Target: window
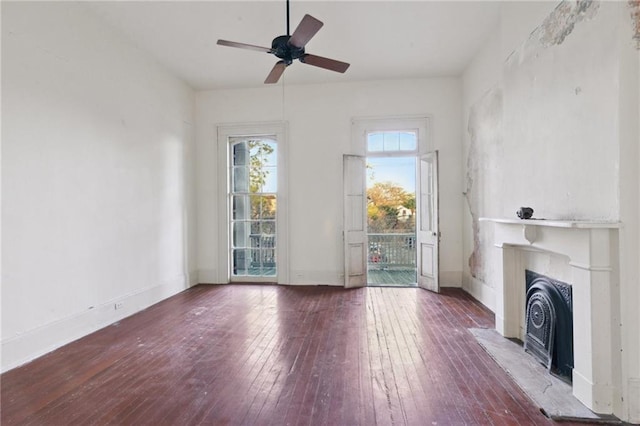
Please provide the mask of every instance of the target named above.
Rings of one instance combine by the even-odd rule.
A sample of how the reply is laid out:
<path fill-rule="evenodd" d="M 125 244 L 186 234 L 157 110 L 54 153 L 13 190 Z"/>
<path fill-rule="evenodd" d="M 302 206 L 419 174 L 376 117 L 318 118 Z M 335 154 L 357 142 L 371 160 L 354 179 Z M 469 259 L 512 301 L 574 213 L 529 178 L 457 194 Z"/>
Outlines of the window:
<path fill-rule="evenodd" d="M 230 198 L 231 272 L 231 276 L 276 276 L 276 227 L 277 205 L 277 144 L 273 135 L 259 137 L 233 137 L 229 138 L 230 150 L 230 179 L 231 185 Z"/>
<path fill-rule="evenodd" d="M 368 133 L 366 149 L 368 153 L 395 152 L 415 152 L 417 149 L 417 132 L 397 131 L 377 131 Z"/>
<path fill-rule="evenodd" d="M 286 132 L 284 123 L 260 123 L 256 124 L 218 126 L 218 186 L 217 271 L 216 282 L 288 282 L 288 265 L 286 201 L 287 188 L 286 171 Z"/>

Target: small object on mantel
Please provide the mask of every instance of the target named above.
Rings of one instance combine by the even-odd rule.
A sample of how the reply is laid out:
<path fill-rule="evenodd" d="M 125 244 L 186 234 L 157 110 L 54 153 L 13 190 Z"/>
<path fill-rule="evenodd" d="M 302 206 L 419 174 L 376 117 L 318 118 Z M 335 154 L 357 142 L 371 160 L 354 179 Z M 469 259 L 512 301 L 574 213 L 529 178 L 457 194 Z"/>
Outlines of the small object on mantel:
<path fill-rule="evenodd" d="M 529 207 L 521 207 L 516 213 L 519 218 L 522 219 L 530 219 L 532 216 L 534 211 L 533 208 Z"/>

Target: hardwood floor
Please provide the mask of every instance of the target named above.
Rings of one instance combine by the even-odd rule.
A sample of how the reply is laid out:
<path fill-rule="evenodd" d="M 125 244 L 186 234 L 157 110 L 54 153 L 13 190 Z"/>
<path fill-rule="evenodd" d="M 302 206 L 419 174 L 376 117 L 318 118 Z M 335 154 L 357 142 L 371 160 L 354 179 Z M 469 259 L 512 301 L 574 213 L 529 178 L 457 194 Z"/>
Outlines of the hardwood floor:
<path fill-rule="evenodd" d="M 493 315 L 461 290 L 449 289 L 438 295 L 417 288 L 368 288 L 348 290 L 330 287 L 293 287 L 266 285 L 198 286 L 1 376 L 1 425 L 25 424 L 42 425 L 102 424 L 149 425 L 252 425 L 428 425 L 551 424 L 483 350 L 468 331 L 469 327 L 493 327 Z"/>

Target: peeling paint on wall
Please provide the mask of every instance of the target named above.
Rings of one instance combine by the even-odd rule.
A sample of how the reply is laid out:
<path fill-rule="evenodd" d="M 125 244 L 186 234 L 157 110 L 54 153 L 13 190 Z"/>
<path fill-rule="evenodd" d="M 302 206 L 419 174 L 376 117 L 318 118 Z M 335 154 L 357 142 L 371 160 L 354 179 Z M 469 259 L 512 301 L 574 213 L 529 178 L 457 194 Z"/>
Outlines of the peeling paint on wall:
<path fill-rule="evenodd" d="M 492 193 L 498 189 L 500 183 L 495 178 L 501 176 L 495 160 L 501 158 L 502 144 L 502 89 L 493 89 L 488 92 L 475 104 L 471 107 L 468 124 L 468 131 L 470 135 L 470 143 L 467 160 L 465 197 L 472 220 L 473 244 L 473 250 L 468 261 L 470 273 L 473 277 L 481 281 L 486 282 L 487 259 L 485 254 L 489 252 L 493 240 L 482 232 L 478 217 L 496 215 L 498 209 L 491 204 L 500 197 L 491 197 Z"/>
<path fill-rule="evenodd" d="M 565 0 L 559 4 L 553 12 L 549 15 L 538 29 L 539 33 L 539 39 L 543 46 L 547 47 L 562 44 L 567 36 L 572 32 L 576 24 L 585 19 L 591 19 L 596 15 L 600 5 L 599 1 L 587 0 L 569 1 Z"/>
<path fill-rule="evenodd" d="M 628 0 L 628 4 L 630 11 L 632 21 L 633 29 L 633 38 L 636 42 L 636 48 L 640 50 L 640 0 Z"/>

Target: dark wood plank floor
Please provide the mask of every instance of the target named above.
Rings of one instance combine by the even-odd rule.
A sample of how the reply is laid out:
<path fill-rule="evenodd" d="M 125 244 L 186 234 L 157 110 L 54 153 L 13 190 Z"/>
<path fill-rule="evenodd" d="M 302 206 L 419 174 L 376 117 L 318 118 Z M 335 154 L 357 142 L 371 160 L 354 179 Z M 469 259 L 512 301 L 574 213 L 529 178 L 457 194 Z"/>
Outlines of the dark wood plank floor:
<path fill-rule="evenodd" d="M 551 424 L 474 340 L 467 328 L 493 326 L 492 314 L 460 290 L 445 290 L 441 296 L 416 288 L 368 288 L 348 290 L 328 287 L 291 287 L 267 285 L 228 285 L 220 286 L 198 286 L 1 376 L 1 425 L 26 424 L 40 425 L 105 424 L 140 425 L 252 425 L 474 425 Z"/>

